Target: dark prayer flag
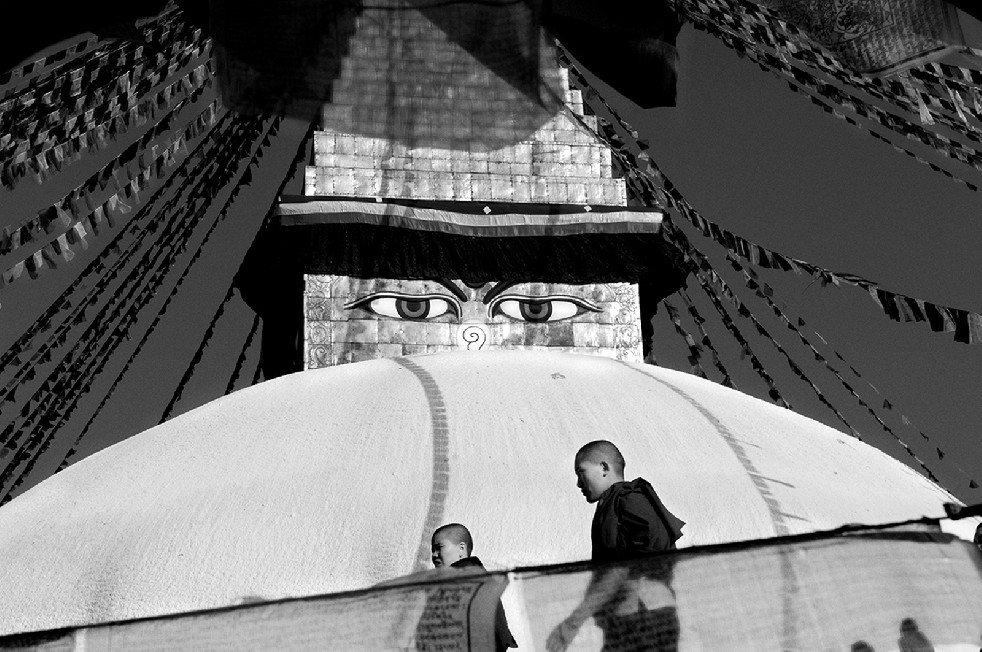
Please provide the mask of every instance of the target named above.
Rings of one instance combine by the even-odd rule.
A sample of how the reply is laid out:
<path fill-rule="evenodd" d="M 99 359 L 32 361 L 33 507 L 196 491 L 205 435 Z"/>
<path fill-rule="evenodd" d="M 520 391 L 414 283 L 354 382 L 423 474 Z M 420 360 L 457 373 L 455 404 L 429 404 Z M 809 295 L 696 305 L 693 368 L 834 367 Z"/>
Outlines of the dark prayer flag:
<path fill-rule="evenodd" d="M 982 5 L 976 0 L 947 0 L 947 3 L 956 7 L 967 14 L 979 20 L 982 20 Z"/>

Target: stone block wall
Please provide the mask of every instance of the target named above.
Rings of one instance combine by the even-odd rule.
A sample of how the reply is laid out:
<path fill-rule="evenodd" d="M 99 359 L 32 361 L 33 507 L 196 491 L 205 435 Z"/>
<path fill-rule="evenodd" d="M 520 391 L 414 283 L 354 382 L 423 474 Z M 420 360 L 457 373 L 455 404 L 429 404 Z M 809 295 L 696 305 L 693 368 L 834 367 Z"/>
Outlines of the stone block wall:
<path fill-rule="evenodd" d="M 450 200 L 627 205 L 624 180 L 613 178 L 610 153 L 580 121 L 595 129 L 595 117 L 584 115 L 579 91 L 570 91 L 566 72 L 555 63 L 554 46 L 542 37 L 540 45 L 540 81 L 538 102 L 526 92 L 513 87 L 450 39 L 417 10 L 381 11 L 368 8 L 360 18 L 339 78 L 333 85 L 332 102 L 323 106 L 321 130 L 315 136 L 313 165 L 305 170 L 305 195 L 384 197 Z"/>
<path fill-rule="evenodd" d="M 584 115 L 580 93 L 569 88 L 566 71 L 557 65 L 553 45 L 542 36 L 538 47 L 539 84 L 533 92 L 506 82 L 452 40 L 420 12 L 406 8 L 391 12 L 367 8 L 360 18 L 339 78 L 333 83 L 332 102 L 323 106 L 321 129 L 315 134 L 313 164 L 305 169 L 305 195 L 522 203 L 627 205 L 625 182 L 613 175 L 610 152 L 594 135 L 595 117 Z M 304 366 L 314 368 L 368 359 L 463 349 L 550 349 L 642 361 L 638 285 L 627 283 L 585 285 L 521 284 L 502 290 L 493 282 L 477 289 L 456 281 L 414 281 L 307 275 L 305 292 Z M 425 306 L 428 314 L 407 317 L 396 308 Z M 546 322 L 522 312 L 522 306 L 533 311 L 554 310 Z"/>
<path fill-rule="evenodd" d="M 544 349 L 598 355 L 636 362 L 643 360 L 637 284 L 619 283 L 580 285 L 533 283 L 514 284 L 499 291 L 492 282 L 476 289 L 457 281 L 412 281 L 393 279 L 361 279 L 344 276 L 307 275 L 305 297 L 305 368 L 316 368 L 375 358 L 457 350 Z M 544 299 L 550 301 L 551 321 L 530 322 L 519 305 L 522 301 L 540 306 Z M 396 301 L 428 301 L 428 317 L 412 319 L 399 314 Z"/>

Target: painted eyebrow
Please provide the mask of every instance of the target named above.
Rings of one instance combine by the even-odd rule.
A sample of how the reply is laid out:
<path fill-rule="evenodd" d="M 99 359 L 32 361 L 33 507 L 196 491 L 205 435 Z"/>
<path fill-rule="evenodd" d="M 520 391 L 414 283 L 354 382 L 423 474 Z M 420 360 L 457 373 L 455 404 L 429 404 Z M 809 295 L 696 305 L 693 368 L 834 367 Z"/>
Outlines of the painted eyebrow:
<path fill-rule="evenodd" d="M 503 281 L 496 284 L 486 292 L 483 301 L 484 304 L 488 304 L 504 291 L 509 288 L 519 283 L 515 281 Z"/>
<path fill-rule="evenodd" d="M 442 285 L 453 294 L 461 301 L 464 302 L 468 301 L 468 297 L 466 293 L 450 279 L 433 279 L 437 282 Z"/>

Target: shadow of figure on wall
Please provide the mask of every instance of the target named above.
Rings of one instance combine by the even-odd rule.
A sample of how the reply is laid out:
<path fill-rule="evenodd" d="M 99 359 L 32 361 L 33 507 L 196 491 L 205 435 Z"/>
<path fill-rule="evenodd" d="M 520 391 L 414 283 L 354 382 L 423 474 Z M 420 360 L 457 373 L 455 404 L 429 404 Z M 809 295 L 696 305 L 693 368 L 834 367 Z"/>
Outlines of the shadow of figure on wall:
<path fill-rule="evenodd" d="M 900 628 L 901 635 L 898 640 L 898 644 L 900 652 L 935 652 L 935 648 L 927 637 L 920 631 L 916 622 L 913 618 L 905 618 L 901 621 Z"/>
<path fill-rule="evenodd" d="M 675 593 L 671 585 L 675 559 L 667 557 L 648 560 L 642 564 L 634 564 L 628 571 L 629 575 L 619 591 L 617 598 L 595 617 L 597 625 L 604 633 L 604 652 L 677 652 L 680 633 L 680 624 L 675 603 Z"/>
<path fill-rule="evenodd" d="M 504 585 L 483 595 L 473 582 L 448 582 L 428 589 L 426 601 L 415 630 L 415 649 L 419 652 L 435 652 L 439 650 L 460 649 L 491 650 L 502 652 L 518 646 L 511 633 L 500 598 Z M 477 563 L 455 564 L 453 570 L 435 571 L 478 580 L 479 585 L 482 576 L 487 577 L 487 572 L 476 557 L 468 557 L 465 561 Z"/>

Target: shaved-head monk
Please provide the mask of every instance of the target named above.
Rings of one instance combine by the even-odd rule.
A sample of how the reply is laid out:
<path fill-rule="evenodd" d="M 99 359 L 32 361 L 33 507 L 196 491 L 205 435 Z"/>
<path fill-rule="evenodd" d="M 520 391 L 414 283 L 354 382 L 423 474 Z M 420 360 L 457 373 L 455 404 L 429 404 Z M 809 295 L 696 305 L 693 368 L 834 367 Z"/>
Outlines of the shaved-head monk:
<path fill-rule="evenodd" d="M 675 548 L 684 524 L 665 507 L 650 484 L 641 477 L 629 482 L 624 480 L 625 459 L 618 448 L 608 440 L 596 440 L 581 447 L 574 459 L 575 483 L 587 501 L 597 505 L 591 530 L 592 560 L 598 563 L 626 561 Z M 604 632 L 604 650 L 617 651 L 641 650 L 676 651 L 679 628 L 671 587 L 671 561 L 651 561 L 641 570 L 617 567 L 598 570 L 581 604 L 553 630 L 547 642 L 550 652 L 565 650 L 587 618 L 594 616 L 598 625 Z M 655 591 L 638 592 L 642 584 L 657 585 Z"/>
<path fill-rule="evenodd" d="M 598 562 L 629 559 L 674 548 L 684 523 L 666 509 L 650 484 L 641 477 L 629 482 L 624 481 L 625 460 L 618 448 L 607 440 L 596 440 L 585 445 L 577 452 L 574 462 L 577 484 L 588 503 L 597 503 L 591 534 L 593 547 L 592 560 Z"/>
<path fill-rule="evenodd" d="M 473 540 L 469 531 L 464 525 L 457 523 L 449 523 L 438 528 L 433 532 L 431 543 L 432 562 L 437 569 L 443 567 L 478 566 L 483 567 L 479 559 L 470 555 L 473 549 Z M 471 559 L 469 563 L 462 560 Z"/>
<path fill-rule="evenodd" d="M 433 533 L 431 540 L 431 558 L 435 568 L 448 568 L 461 570 L 468 569 L 484 570 L 484 566 L 480 559 L 472 554 L 474 544 L 470 531 L 461 523 L 450 523 L 439 527 Z M 503 607 L 499 601 L 495 615 L 495 652 L 504 652 L 511 647 L 517 647 L 517 643 L 511 633 Z M 417 650 L 441 649 L 438 644 L 428 645 L 425 640 L 426 634 L 417 633 Z"/>

